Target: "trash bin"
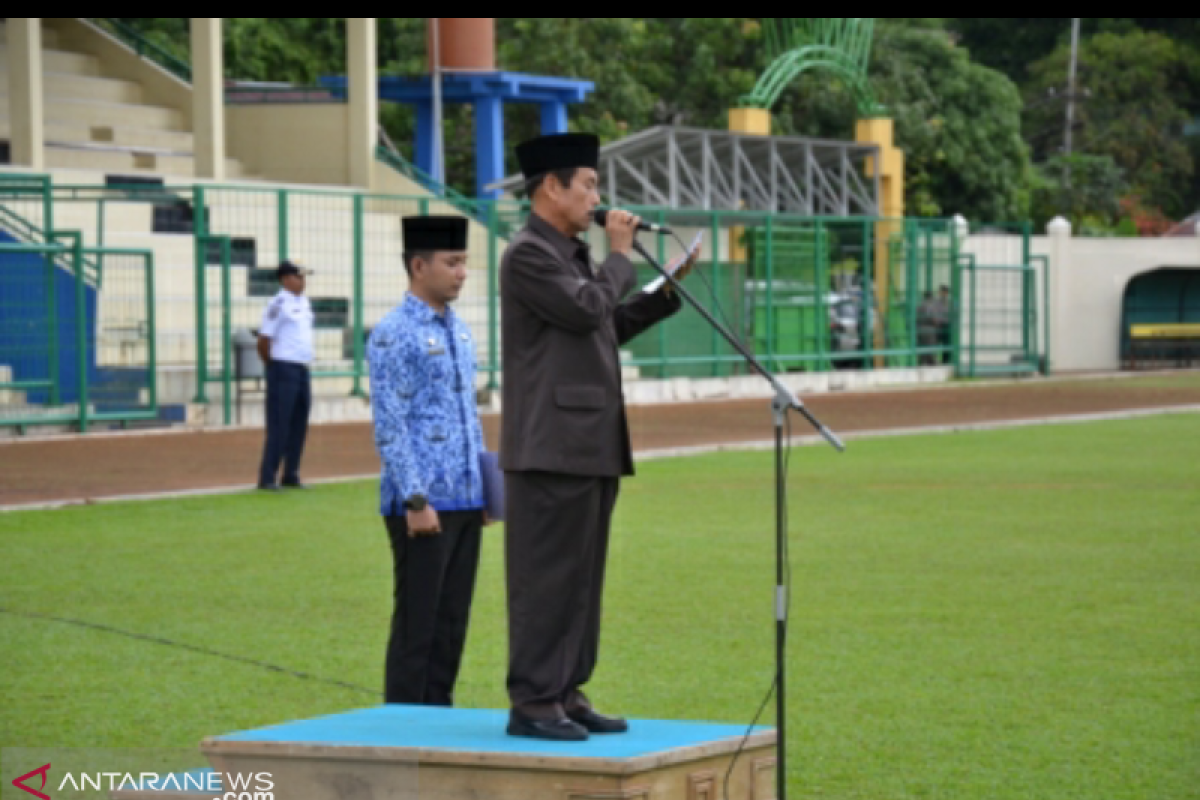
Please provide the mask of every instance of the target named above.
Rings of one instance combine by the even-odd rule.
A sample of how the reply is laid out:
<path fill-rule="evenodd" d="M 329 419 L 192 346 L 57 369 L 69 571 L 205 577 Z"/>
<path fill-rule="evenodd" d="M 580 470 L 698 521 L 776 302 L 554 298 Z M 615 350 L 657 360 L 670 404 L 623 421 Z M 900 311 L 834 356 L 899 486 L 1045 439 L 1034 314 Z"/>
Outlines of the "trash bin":
<path fill-rule="evenodd" d="M 257 338 L 251 330 L 242 328 L 237 330 L 233 335 L 233 343 L 235 354 L 235 377 L 238 381 L 249 378 L 260 379 L 265 377 L 265 368 L 257 349 Z"/>
<path fill-rule="evenodd" d="M 265 366 L 257 350 L 257 336 L 255 331 L 242 328 L 235 331 L 232 338 L 234 354 L 234 384 L 236 392 L 236 404 L 237 422 L 240 426 L 242 419 L 243 394 L 246 390 L 243 384 L 246 379 L 254 380 L 258 391 L 262 391 L 262 382 L 265 378 Z"/>

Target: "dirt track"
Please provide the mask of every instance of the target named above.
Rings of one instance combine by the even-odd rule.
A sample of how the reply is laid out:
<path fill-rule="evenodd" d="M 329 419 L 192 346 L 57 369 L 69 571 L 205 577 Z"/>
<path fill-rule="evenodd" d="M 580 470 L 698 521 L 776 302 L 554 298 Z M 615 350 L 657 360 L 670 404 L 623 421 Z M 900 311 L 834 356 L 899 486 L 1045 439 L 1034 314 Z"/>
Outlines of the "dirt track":
<path fill-rule="evenodd" d="M 262 431 L 241 431 L 47 440 L 0 444 L 0 506 L 253 484 L 262 445 Z M 1194 377 L 1077 381 L 816 396 L 805 400 L 830 428 L 844 432 L 1045 417 L 1200 404 L 1200 380 Z M 638 450 L 771 439 L 772 433 L 768 400 L 629 407 L 634 447 Z M 302 471 L 303 478 L 312 479 L 371 474 L 380 469 L 368 424 L 316 426 L 311 429 Z M 498 417 L 484 417 L 485 430 L 490 446 L 498 445 Z M 808 433 L 802 424 L 795 431 Z"/>

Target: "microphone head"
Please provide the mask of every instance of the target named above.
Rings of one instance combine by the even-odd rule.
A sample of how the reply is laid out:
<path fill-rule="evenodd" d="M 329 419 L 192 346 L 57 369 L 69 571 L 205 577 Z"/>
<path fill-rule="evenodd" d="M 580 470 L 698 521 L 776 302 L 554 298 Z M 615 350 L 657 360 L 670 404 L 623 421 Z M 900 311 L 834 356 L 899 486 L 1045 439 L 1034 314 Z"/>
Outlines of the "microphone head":
<path fill-rule="evenodd" d="M 670 228 L 641 220 L 637 226 L 637 230 L 642 231 L 647 231 L 666 234 L 673 234 Z M 602 227 L 606 226 L 607 220 L 607 216 L 609 209 L 603 209 L 597 208 L 592 213 L 593 219 L 596 224 Z"/>

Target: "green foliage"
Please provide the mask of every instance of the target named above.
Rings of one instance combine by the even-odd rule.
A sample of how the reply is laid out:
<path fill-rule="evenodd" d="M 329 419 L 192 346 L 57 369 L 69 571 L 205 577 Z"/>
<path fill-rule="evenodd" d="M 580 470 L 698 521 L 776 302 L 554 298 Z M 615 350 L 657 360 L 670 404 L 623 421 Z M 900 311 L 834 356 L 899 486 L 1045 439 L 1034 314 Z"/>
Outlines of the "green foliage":
<path fill-rule="evenodd" d="M 947 20 L 949 28 L 976 61 L 1003 72 L 1019 84 L 1024 85 L 1030 77 L 1029 66 L 1060 46 L 1069 44 L 1072 18 L 1023 18 L 954 18 Z M 1101 33 L 1128 33 L 1135 30 L 1154 31 L 1171 37 L 1178 43 L 1193 46 L 1200 42 L 1200 18 L 1081 18 L 1081 37 L 1086 38 Z"/>
<path fill-rule="evenodd" d="M 1061 215 L 1070 219 L 1077 231 L 1083 230 L 1085 217 L 1091 220 L 1090 227 L 1108 231 L 1120 214 L 1120 201 L 1130 190 L 1123 171 L 1110 156 L 1096 156 L 1076 153 L 1069 157 L 1056 155 L 1037 168 L 1033 192 L 1032 217 L 1035 227 L 1040 230 L 1053 217 Z"/>
<path fill-rule="evenodd" d="M 1081 42 L 1078 65 L 1080 94 L 1086 95 L 1076 103 L 1075 151 L 1109 157 L 1123 170 L 1133 190 L 1169 215 L 1180 216 L 1189 213 L 1196 166 L 1189 143 L 1183 138 L 1183 127 L 1190 117 L 1186 107 L 1200 98 L 1200 60 L 1195 51 L 1157 33 L 1134 30 L 1124 34 L 1102 33 Z M 1068 70 L 1069 47 L 1064 45 L 1031 66 L 1031 80 L 1026 89 L 1026 124 L 1037 154 L 1043 159 L 1057 152 L 1063 141 L 1064 109 L 1061 94 Z M 1047 103 L 1052 89 L 1061 99 Z"/>
<path fill-rule="evenodd" d="M 619 138 L 642 128 L 650 118 L 655 98 L 647 83 L 661 67 L 650 63 L 642 75 L 632 67 L 652 58 L 651 31 L 647 20 L 630 18 L 499 18 L 497 22 L 497 55 L 500 68 L 512 71 L 592 80 L 597 88 L 584 104 L 572 109 L 572 127 L 597 133 L 605 140 Z M 508 135 L 515 141 L 537 133 L 539 129 L 536 109 L 531 108 L 508 126 Z"/>
<path fill-rule="evenodd" d="M 1010 219 L 1048 214 L 1046 178 L 1030 168 L 1031 158 L 1043 163 L 1056 154 L 1062 141 L 1070 18 L 878 18 L 870 73 L 873 92 L 896 120 L 898 144 L 905 150 L 908 213 L 920 215 L 962 214 L 975 219 Z M 771 60 L 762 18 L 497 18 L 498 66 L 507 70 L 590 79 L 597 84 L 591 99 L 571 111 L 572 128 L 596 131 L 607 142 L 660 123 L 725 129 L 728 110 L 753 88 Z M 1182 122 L 1200 115 L 1200 22 L 1190 18 L 1087 18 L 1082 23 L 1080 82 L 1092 95 L 1078 104 L 1075 152 L 1112 159 L 1145 204 L 1179 217 L 1200 206 L 1200 137 L 1183 138 Z M 311 83 L 321 75 L 345 73 L 345 24 L 341 18 L 227 18 L 226 22 L 226 74 L 234 79 Z M 853 93 L 837 77 L 806 73 L 786 90 L 774 109 L 777 131 L 848 140 L 856 117 Z M 380 70 L 386 74 L 417 75 L 425 72 L 425 18 L 379 18 Z M 474 186 L 473 120 L 468 108 L 451 106 L 444 115 L 448 179 L 454 187 L 471 194 Z M 159 45 L 186 60 L 189 56 L 186 18 L 123 18 Z M 380 117 L 391 138 L 411 157 L 413 110 L 384 103 Z M 540 129 L 536 108 L 517 106 L 507 112 L 507 136 L 512 143 Z M 1094 197 L 1067 198 L 1067 206 L 1112 224 L 1112 212 L 1090 208 Z M 509 148 L 509 171 L 517 170 Z"/>
<path fill-rule="evenodd" d="M 1020 95 L 1015 85 L 1001 74 L 971 62 L 964 49 L 955 47 L 944 32 L 935 27 L 891 24 L 878 28 L 870 73 L 876 96 L 896 120 L 897 144 L 905 150 L 909 213 L 934 216 L 960 213 L 975 219 L 1018 219 L 1027 213 L 1029 157 L 1020 134 Z M 855 111 L 850 91 L 822 75 L 805 75 L 783 97 L 776 116 L 782 131 L 825 137 L 847 138 L 853 135 Z"/>
<path fill-rule="evenodd" d="M 1137 227 L 1132 218 L 1123 215 L 1116 226 L 1115 235 L 1119 237 L 1124 237 L 1128 238 L 1137 237 L 1139 234 Z"/>

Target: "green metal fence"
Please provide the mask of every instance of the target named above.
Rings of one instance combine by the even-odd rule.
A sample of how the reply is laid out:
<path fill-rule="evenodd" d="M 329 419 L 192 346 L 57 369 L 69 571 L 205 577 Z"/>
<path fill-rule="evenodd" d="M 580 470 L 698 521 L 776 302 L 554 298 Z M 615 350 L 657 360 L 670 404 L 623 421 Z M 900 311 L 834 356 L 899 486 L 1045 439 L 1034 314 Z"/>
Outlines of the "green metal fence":
<path fill-rule="evenodd" d="M 371 329 L 402 300 L 407 283 L 402 263 L 401 217 L 410 215 L 463 213 L 462 200 L 238 184 L 94 186 L 53 185 L 45 179 L 0 176 L 0 232 L 25 231 L 16 237 L 22 244 L 55 244 L 39 232 L 67 229 L 78 233 L 80 269 L 98 297 L 97 367 L 140 359 L 150 372 L 146 389 L 171 407 L 194 402 L 217 404 L 225 421 L 232 421 L 231 404 L 238 380 L 233 342 L 239 331 L 256 332 L 266 303 L 278 290 L 273 271 L 281 259 L 289 258 L 316 270 L 307 287 L 316 315 L 314 376 L 319 394 L 365 395 L 369 390 L 364 346 Z M 949 220 L 808 218 L 760 213 L 634 208 L 642 216 L 673 228 L 685 243 L 700 231 L 705 239 L 702 261 L 688 288 L 744 342 L 779 372 L 908 367 L 931 362 L 953 363 L 962 375 L 1028 371 L 1044 364 L 1045 338 L 1038 336 L 1040 296 L 1031 264 L 1027 226 L 969 234 Z M 497 270 L 509 236 L 525 222 L 530 209 L 523 203 L 470 201 L 469 280 L 456 308 L 476 333 L 482 389 L 501 383 Z M 644 378 L 719 377 L 745 373 L 739 356 L 689 308 L 624 347 L 624 365 Z M 919 340 L 919 304 L 940 286 L 950 287 L 951 326 L 935 345 Z M 676 237 L 643 237 L 663 263 L 683 252 Z M 152 287 L 139 295 L 113 281 L 133 285 L 138 269 L 113 266 L 142 258 Z M 584 235 L 598 260 L 608 255 L 604 232 L 596 227 Z M 64 248 L 41 253 L 61 265 L 73 256 Z M 638 264 L 640 281 L 657 276 L 648 264 Z M 117 296 L 127 297 L 125 311 L 113 305 Z"/>
<path fill-rule="evenodd" d="M 84 432 L 96 424 L 125 424 L 158 418 L 157 371 L 155 347 L 154 270 L 153 254 L 145 251 L 85 248 L 76 232 L 54 232 L 49 243 L 0 242 L 0 427 L 14 427 L 20 430 L 39 425 L 67 425 Z M 105 281 L 101 285 L 85 266 L 90 262 Z"/>
<path fill-rule="evenodd" d="M 972 225 L 957 271 L 962 303 L 959 372 L 967 377 L 1024 374 L 1045 371 L 1046 367 L 1042 354 L 1046 352 L 1042 320 L 1045 294 L 1038 285 L 1037 259 L 1030 252 L 1030 223 Z"/>

